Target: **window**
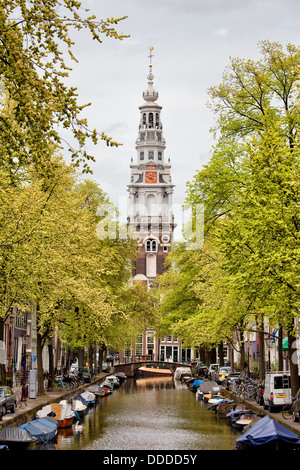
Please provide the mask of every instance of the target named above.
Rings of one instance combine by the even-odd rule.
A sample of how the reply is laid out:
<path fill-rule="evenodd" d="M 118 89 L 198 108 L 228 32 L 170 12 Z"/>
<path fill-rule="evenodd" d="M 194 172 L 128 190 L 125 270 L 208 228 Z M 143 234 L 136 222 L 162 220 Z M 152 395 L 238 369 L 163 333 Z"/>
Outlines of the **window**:
<path fill-rule="evenodd" d="M 140 160 L 144 160 L 144 152 L 140 152 Z"/>
<path fill-rule="evenodd" d="M 158 160 L 161 161 L 162 159 L 162 152 L 159 151 L 158 154 Z"/>
<path fill-rule="evenodd" d="M 143 339 L 142 334 L 139 334 L 136 338 L 136 355 L 142 356 L 140 355 L 142 355 L 143 343 Z"/>
<path fill-rule="evenodd" d="M 146 245 L 146 251 L 149 252 L 155 252 L 157 248 L 157 244 L 155 240 L 147 240 Z"/>
<path fill-rule="evenodd" d="M 154 158 L 154 152 L 153 151 L 149 151 L 148 156 L 149 160 L 153 160 Z"/>
<path fill-rule="evenodd" d="M 149 113 L 149 128 L 153 128 L 153 113 Z"/>

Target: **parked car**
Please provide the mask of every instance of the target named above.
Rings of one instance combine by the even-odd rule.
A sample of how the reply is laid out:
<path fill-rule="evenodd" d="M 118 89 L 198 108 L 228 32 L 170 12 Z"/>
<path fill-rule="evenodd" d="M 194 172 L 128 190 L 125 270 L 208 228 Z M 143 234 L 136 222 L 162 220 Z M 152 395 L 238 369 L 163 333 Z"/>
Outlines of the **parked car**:
<path fill-rule="evenodd" d="M 215 380 L 219 385 L 224 384 L 226 383 L 226 379 L 229 374 L 231 370 L 230 367 L 226 366 L 222 367 L 221 367 L 215 371 Z"/>
<path fill-rule="evenodd" d="M 208 377 L 211 378 L 213 377 L 213 375 L 218 368 L 219 368 L 219 364 L 218 363 L 214 363 L 209 366 L 208 373 Z"/>
<path fill-rule="evenodd" d="M 208 373 L 208 368 L 205 364 L 199 363 L 198 363 L 195 368 L 195 372 L 197 375 L 207 377 Z"/>
<path fill-rule="evenodd" d="M 7 386 L 0 386 L 0 407 L 1 417 L 5 415 L 8 410 L 10 410 L 13 414 L 15 411 L 16 407 L 17 399 L 15 394 L 11 388 Z"/>
<path fill-rule="evenodd" d="M 264 404 L 263 402 L 264 409 L 268 408 L 270 412 L 277 407 L 283 407 L 283 405 L 292 403 L 291 386 L 291 382 L 290 373 L 286 372 L 273 372 L 266 374 L 264 388 Z"/>
<path fill-rule="evenodd" d="M 241 372 L 230 372 L 227 377 L 226 380 L 225 385 L 226 383 L 226 389 L 229 390 L 232 388 L 232 382 L 239 382 L 241 374 L 239 373 Z"/>

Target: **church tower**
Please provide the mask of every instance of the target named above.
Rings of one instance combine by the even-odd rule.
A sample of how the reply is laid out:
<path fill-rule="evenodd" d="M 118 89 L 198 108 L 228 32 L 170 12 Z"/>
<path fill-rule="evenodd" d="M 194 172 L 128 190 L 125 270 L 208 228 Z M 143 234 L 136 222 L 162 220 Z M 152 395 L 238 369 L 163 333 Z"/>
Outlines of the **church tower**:
<path fill-rule="evenodd" d="M 172 242 L 175 225 L 172 209 L 172 195 L 174 186 L 172 182 L 170 160 L 166 161 L 165 152 L 166 144 L 163 134 L 163 127 L 161 117 L 162 106 L 157 103 L 159 93 L 153 88 L 152 54 L 153 48 L 150 48 L 150 59 L 147 89 L 143 93 L 144 103 L 139 107 L 140 113 L 140 119 L 136 144 L 136 161 L 131 163 L 131 180 L 128 186 L 129 198 L 128 221 L 128 228 L 132 236 L 137 238 L 140 249 L 133 274 L 133 279 L 144 280 L 149 287 L 153 287 L 153 282 L 156 277 L 164 272 L 164 263 Z"/>
<path fill-rule="evenodd" d="M 154 78 L 152 67 L 153 48 L 150 48 L 150 59 L 147 88 L 143 93 L 143 104 L 139 107 L 140 113 L 140 118 L 136 143 L 136 161 L 131 163 L 131 180 L 128 186 L 129 200 L 127 223 L 128 233 L 138 241 L 139 249 L 132 275 L 133 280 L 143 281 L 149 288 L 153 287 L 155 279 L 165 271 L 165 260 L 170 250 L 175 227 L 172 205 L 172 197 L 174 186 L 172 182 L 170 160 L 166 161 L 165 151 L 166 143 L 163 134 L 163 128 L 161 116 L 162 107 L 157 103 L 158 93 L 154 88 L 153 82 Z M 171 334 L 163 338 L 158 338 L 154 329 L 149 328 L 145 331 L 140 333 L 128 350 L 123 352 L 126 357 L 160 360 L 175 361 L 182 357 L 181 345 Z"/>

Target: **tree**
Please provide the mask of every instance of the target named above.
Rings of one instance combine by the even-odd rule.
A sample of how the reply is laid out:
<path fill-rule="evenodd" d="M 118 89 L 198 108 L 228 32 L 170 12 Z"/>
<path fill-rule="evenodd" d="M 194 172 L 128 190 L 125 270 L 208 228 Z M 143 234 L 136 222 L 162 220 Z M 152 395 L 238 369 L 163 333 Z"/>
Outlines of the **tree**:
<path fill-rule="evenodd" d="M 76 60 L 72 51 L 73 42 L 71 36 L 71 30 L 88 29 L 93 39 L 101 43 L 101 34 L 121 40 L 127 36 L 118 34 L 114 26 L 125 18 L 99 20 L 93 15 L 88 15 L 88 10 L 82 8 L 81 2 L 76 0 L 34 0 L 17 2 L 10 0 L 1 3 L 0 10 L 0 72 L 2 84 L 8 93 L 14 121 L 17 125 L 12 129 L 10 116 L 2 117 L 0 129 L 0 139 L 6 154 L 10 156 L 10 163 L 15 169 L 20 165 L 32 163 L 38 166 L 43 172 L 45 162 L 51 159 L 52 151 L 49 144 L 61 145 L 63 140 L 60 134 L 60 129 L 70 130 L 79 148 L 74 148 L 73 144 L 69 144 L 72 161 L 77 164 L 83 163 L 83 172 L 91 171 L 87 162 L 95 158 L 87 153 L 84 146 L 88 138 L 94 143 L 98 141 L 99 135 L 96 130 L 89 130 L 87 120 L 80 116 L 86 105 L 79 105 L 75 87 L 68 87 L 65 83 L 71 69 L 66 58 L 65 49 L 70 60 Z M 119 145 L 102 132 L 100 136 L 109 146 Z"/>

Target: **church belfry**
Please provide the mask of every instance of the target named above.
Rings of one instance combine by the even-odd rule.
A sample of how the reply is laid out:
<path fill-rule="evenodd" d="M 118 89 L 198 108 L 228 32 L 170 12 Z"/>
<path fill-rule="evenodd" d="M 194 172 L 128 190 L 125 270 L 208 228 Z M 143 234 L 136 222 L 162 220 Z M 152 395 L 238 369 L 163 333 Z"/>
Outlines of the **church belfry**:
<path fill-rule="evenodd" d="M 140 249 L 133 274 L 133 278 L 145 280 L 150 288 L 156 276 L 163 273 L 165 259 L 168 254 L 173 238 L 173 234 L 175 226 L 172 208 L 172 195 L 174 186 L 172 182 L 170 161 L 166 162 L 165 153 L 166 144 L 163 134 L 163 127 L 161 117 L 162 107 L 157 103 L 158 93 L 154 88 L 153 82 L 154 78 L 152 67 L 153 48 L 150 48 L 148 82 L 147 88 L 143 93 L 144 103 L 139 107 L 140 113 L 140 119 L 136 144 L 136 162 L 131 162 L 131 179 L 128 187 L 129 197 L 128 220 L 128 228 L 133 236 L 137 238 Z"/>

